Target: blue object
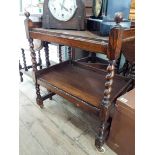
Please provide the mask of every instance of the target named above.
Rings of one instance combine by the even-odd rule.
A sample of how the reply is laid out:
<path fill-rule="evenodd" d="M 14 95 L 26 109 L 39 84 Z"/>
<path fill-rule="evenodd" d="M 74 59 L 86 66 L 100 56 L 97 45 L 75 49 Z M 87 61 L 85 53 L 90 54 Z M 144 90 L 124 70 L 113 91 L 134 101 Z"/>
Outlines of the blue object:
<path fill-rule="evenodd" d="M 116 27 L 116 22 L 112 21 L 108 22 L 110 21 L 102 21 L 100 24 L 100 34 L 104 36 L 105 36 L 109 35 L 110 29 L 114 27 L 115 25 Z M 124 21 L 119 24 L 124 28 L 130 28 L 131 24 L 132 23 L 128 20 L 129 21 Z"/>
<path fill-rule="evenodd" d="M 120 23 L 121 26 L 125 28 L 130 28 L 131 24 L 131 22 L 129 19 L 128 21 L 129 17 L 130 10 L 131 0 L 103 0 L 103 15 L 99 19 L 95 18 L 92 17 L 87 20 L 87 29 L 93 32 L 103 36 L 108 36 L 111 28 L 115 26 L 116 26 L 116 22 L 114 21 L 115 13 L 119 12 L 123 13 L 123 21 L 121 22 Z"/>
<path fill-rule="evenodd" d="M 109 34 L 110 29 L 114 27 L 115 25 L 116 27 L 116 22 L 113 20 L 110 21 L 109 19 L 109 21 L 104 19 L 104 20 L 99 19 L 95 19 L 89 18 L 87 21 L 87 28 L 88 30 L 93 32 L 99 35 L 104 36 L 108 36 Z M 120 25 L 124 28 L 130 28 L 131 24 L 131 21 L 129 20 L 125 20 L 121 22 Z"/>
<path fill-rule="evenodd" d="M 116 12 L 121 12 L 123 13 L 123 17 L 124 19 L 128 19 L 129 17 L 131 2 L 131 0 L 104 0 L 103 7 L 104 8 L 103 11 L 104 15 L 108 17 L 105 17 L 110 20 L 115 18 L 114 17 L 114 16 Z"/>

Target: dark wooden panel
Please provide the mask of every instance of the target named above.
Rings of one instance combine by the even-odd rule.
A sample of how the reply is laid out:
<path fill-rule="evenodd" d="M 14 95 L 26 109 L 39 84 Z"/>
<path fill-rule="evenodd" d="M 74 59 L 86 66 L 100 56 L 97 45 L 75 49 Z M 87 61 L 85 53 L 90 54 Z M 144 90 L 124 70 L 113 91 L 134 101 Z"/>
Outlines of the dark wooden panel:
<path fill-rule="evenodd" d="M 59 95 L 69 101 L 74 104 L 79 108 L 81 108 L 87 111 L 92 112 L 97 115 L 99 115 L 100 108 L 99 110 L 98 108 L 93 106 L 86 102 L 80 102 L 82 101 L 78 98 L 69 94 L 66 92 L 60 89 L 60 88 L 58 89 L 54 87 L 49 83 L 43 81 L 39 79 L 38 78 L 38 83 L 52 92 L 53 92 Z"/>
<path fill-rule="evenodd" d="M 135 28 L 130 28 L 132 29 L 125 29 L 123 33 L 123 39 L 129 38 L 135 36 Z"/>
<path fill-rule="evenodd" d="M 133 38 L 133 39 L 129 41 L 122 44 L 122 51 L 125 57 L 129 62 L 130 64 L 131 62 L 131 64 L 135 62 L 135 38 Z"/>
<path fill-rule="evenodd" d="M 107 142 L 108 146 L 117 153 L 119 154 L 117 155 L 134 155 L 135 153 L 135 99 L 134 101 L 135 95 L 135 90 L 131 90 L 131 91 L 120 97 L 119 98 L 116 103 L 117 109 L 113 118 L 112 122 L 112 126 L 111 126 L 109 138 Z"/>

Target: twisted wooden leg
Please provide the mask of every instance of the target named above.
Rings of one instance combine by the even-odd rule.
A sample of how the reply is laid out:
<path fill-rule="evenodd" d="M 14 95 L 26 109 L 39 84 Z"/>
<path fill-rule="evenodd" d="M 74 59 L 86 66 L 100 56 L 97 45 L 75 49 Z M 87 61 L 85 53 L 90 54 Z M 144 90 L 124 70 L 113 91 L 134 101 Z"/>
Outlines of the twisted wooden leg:
<path fill-rule="evenodd" d="M 42 69 L 42 61 L 40 51 L 39 49 L 38 54 L 38 60 L 40 69 Z"/>
<path fill-rule="evenodd" d="M 75 56 L 76 58 L 75 53 L 75 48 L 72 47 L 71 50 L 71 55 L 72 53 L 71 58 L 73 60 L 75 60 Z"/>
<path fill-rule="evenodd" d="M 134 79 L 135 79 L 135 64 L 131 64 L 129 69 L 129 73 L 128 77 Z"/>
<path fill-rule="evenodd" d="M 26 66 L 26 61 L 25 52 L 23 48 L 21 48 L 23 60 L 23 63 L 25 71 L 28 71 L 27 64 Z"/>
<path fill-rule="evenodd" d="M 44 47 L 45 55 L 46 67 L 49 67 L 50 66 L 49 55 L 49 51 L 48 42 L 45 42 L 43 43 Z"/>
<path fill-rule="evenodd" d="M 58 51 L 59 49 L 58 53 L 59 51 L 59 61 L 61 64 L 62 60 L 62 49 L 63 45 L 59 45 L 58 49 L 59 47 Z"/>
<path fill-rule="evenodd" d="M 20 81 L 23 82 L 23 74 L 20 70 L 22 69 L 21 63 L 20 65 L 20 59 L 19 61 L 19 69 Z"/>
<path fill-rule="evenodd" d="M 72 48 L 70 47 L 68 47 L 68 53 L 70 64 L 72 61 Z"/>
<path fill-rule="evenodd" d="M 95 145 L 97 149 L 99 152 L 103 152 L 105 150 L 104 147 L 104 143 L 109 133 L 108 131 L 110 123 L 109 125 L 109 123 L 101 122 L 100 125 L 98 133 L 98 135 L 95 141 Z"/>
<path fill-rule="evenodd" d="M 39 84 L 37 84 L 36 74 L 37 70 L 37 66 L 36 55 L 34 48 L 33 39 L 31 38 L 29 38 L 29 43 L 31 54 L 31 58 L 33 71 L 34 75 L 35 85 L 37 98 L 36 99 L 37 104 L 42 108 L 43 108 L 43 101 L 41 97 L 40 92 Z"/>
<path fill-rule="evenodd" d="M 36 82 L 35 86 L 36 88 L 36 93 L 37 97 L 36 100 L 37 104 L 41 107 L 39 108 L 43 108 L 44 107 L 42 98 L 40 94 L 40 84 L 39 86 Z"/>
<path fill-rule="evenodd" d="M 29 41 L 30 50 L 31 54 L 30 53 L 31 57 L 32 67 L 34 74 L 37 72 L 37 67 L 36 54 L 34 48 L 33 39 L 31 38 L 28 39 Z"/>
<path fill-rule="evenodd" d="M 126 61 L 123 67 L 123 76 L 126 76 L 127 73 L 129 68 L 129 63 L 126 59 Z"/>
<path fill-rule="evenodd" d="M 101 106 L 100 116 L 101 122 L 99 129 L 98 135 L 95 141 L 95 145 L 100 152 L 102 152 L 104 150 L 103 147 L 105 141 L 109 133 L 110 122 L 110 118 L 109 115 L 111 106 L 110 99 L 112 87 L 114 74 L 115 65 L 115 61 L 111 61 L 107 68 L 108 75 L 107 73 L 106 77 L 105 88 L 103 100 Z"/>
<path fill-rule="evenodd" d="M 120 64 L 122 55 L 121 53 L 118 59 L 117 58 L 115 65 L 115 69 L 117 70 L 117 74 L 119 74 L 120 70 Z"/>

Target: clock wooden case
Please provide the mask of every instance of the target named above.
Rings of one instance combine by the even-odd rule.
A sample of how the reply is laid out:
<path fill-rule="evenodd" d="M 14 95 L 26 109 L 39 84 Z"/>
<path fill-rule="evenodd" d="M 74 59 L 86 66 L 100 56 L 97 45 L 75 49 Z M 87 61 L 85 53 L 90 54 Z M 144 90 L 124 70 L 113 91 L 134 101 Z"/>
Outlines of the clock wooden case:
<path fill-rule="evenodd" d="M 92 0 L 72 0 L 74 6 L 71 5 L 68 0 L 44 0 L 43 12 L 42 23 L 42 27 L 48 29 L 52 29 L 50 28 L 57 29 L 62 29 L 85 30 L 86 26 L 85 21 L 86 23 L 86 17 L 88 17 L 88 14 L 91 15 L 89 10 L 92 6 Z M 68 6 L 70 5 L 70 7 Z"/>

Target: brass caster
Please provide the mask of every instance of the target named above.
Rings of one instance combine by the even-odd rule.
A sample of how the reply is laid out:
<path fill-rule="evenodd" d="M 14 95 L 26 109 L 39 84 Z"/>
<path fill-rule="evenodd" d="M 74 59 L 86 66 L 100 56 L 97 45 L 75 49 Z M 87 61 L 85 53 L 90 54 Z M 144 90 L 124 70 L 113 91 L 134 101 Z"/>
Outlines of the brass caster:
<path fill-rule="evenodd" d="M 97 151 L 104 153 L 105 151 L 105 149 L 103 145 L 104 145 L 104 142 L 100 142 L 99 138 L 98 140 L 97 138 L 95 141 L 95 144 Z"/>
<path fill-rule="evenodd" d="M 105 153 L 105 148 L 103 146 L 99 147 L 96 146 L 96 150 L 101 153 Z"/>

